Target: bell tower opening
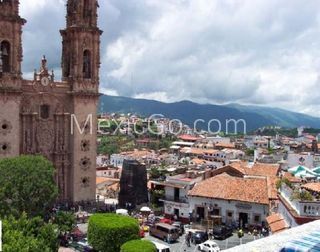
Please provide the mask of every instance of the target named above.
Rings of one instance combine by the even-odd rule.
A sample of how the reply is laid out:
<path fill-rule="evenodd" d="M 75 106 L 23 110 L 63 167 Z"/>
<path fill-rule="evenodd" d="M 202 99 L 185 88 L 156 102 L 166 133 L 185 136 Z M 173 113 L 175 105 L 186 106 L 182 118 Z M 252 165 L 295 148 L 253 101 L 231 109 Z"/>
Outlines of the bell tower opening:
<path fill-rule="evenodd" d="M 10 43 L 7 41 L 3 41 L 1 44 L 1 53 L 2 67 L 2 71 L 5 73 L 9 73 L 11 70 L 10 62 L 11 48 Z"/>
<path fill-rule="evenodd" d="M 91 52 L 89 50 L 85 50 L 83 54 L 83 78 L 86 79 L 90 79 L 91 77 Z"/>

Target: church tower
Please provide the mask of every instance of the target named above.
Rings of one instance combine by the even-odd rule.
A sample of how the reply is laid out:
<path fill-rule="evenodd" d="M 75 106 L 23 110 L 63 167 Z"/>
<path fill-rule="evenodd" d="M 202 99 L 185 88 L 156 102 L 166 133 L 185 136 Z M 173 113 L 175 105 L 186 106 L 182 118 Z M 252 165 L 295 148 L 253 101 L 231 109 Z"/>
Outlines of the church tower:
<path fill-rule="evenodd" d="M 72 99 L 72 119 L 71 150 L 71 161 L 72 167 L 71 171 L 72 196 L 73 201 L 90 200 L 95 199 L 96 173 L 95 169 L 97 148 L 96 143 L 97 108 L 99 95 L 99 78 L 100 56 L 100 37 L 102 32 L 97 25 L 97 11 L 99 6 L 97 0 L 68 0 L 67 5 L 67 27 L 61 33 L 63 39 L 62 62 L 62 75 L 63 81 L 68 83 L 70 87 Z"/>
<path fill-rule="evenodd" d="M 19 0 L 0 0 L 0 109 L 0 158 L 6 156 L 14 156 L 19 155 L 20 148 L 19 135 L 20 131 L 19 118 L 19 110 L 20 106 L 22 74 L 21 72 L 22 52 L 21 36 L 22 32 L 22 27 L 26 21 L 19 16 Z"/>
<path fill-rule="evenodd" d="M 19 0 L 0 0 L 0 158 L 14 157 L 22 154 L 29 155 L 42 155 L 52 162 L 55 168 L 55 179 L 59 189 L 60 201 L 74 202 L 95 201 L 96 176 L 97 132 L 97 109 L 99 94 L 100 38 L 102 33 L 97 26 L 97 14 L 98 4 L 97 0 L 67 0 L 67 28 L 61 31 L 63 42 L 62 65 L 63 74 L 62 81 L 56 81 L 54 72 L 49 70 L 49 59 L 42 57 L 39 70 L 35 70 L 33 80 L 23 80 L 21 71 L 22 53 L 22 46 L 21 41 L 22 27 L 26 21 L 19 16 Z"/>
<path fill-rule="evenodd" d="M 1 56 L 0 61 L 0 74 L 13 78 L 21 78 L 22 47 L 21 34 L 22 36 L 22 27 L 26 21 L 19 16 L 19 0 L 0 0 L 0 18 L 1 22 L 0 27 L 0 52 Z"/>

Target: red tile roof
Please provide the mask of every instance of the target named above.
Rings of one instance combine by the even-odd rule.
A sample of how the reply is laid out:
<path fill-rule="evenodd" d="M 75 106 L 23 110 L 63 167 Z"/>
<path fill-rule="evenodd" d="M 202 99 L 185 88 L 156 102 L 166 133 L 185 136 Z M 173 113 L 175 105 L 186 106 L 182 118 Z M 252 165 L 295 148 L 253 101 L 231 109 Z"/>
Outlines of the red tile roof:
<path fill-rule="evenodd" d="M 277 176 L 278 172 L 279 172 L 280 166 L 276 164 L 277 165 L 271 164 L 255 163 L 250 167 L 247 162 L 239 161 L 235 162 L 233 162 L 230 164 L 224 167 L 218 169 L 213 173 L 219 174 L 217 173 L 232 171 L 236 171 L 240 174 L 249 176 L 257 176 L 266 177 Z"/>
<path fill-rule="evenodd" d="M 214 147 L 221 148 L 229 148 L 234 149 L 235 148 L 235 144 L 233 143 L 218 143 L 214 145 L 216 146 Z"/>
<path fill-rule="evenodd" d="M 316 182 L 312 183 L 308 183 L 303 185 L 302 187 L 308 190 L 315 192 L 320 193 L 320 182 Z"/>
<path fill-rule="evenodd" d="M 227 200 L 233 200 L 247 202 L 252 203 L 265 204 L 269 204 L 269 201 L 267 185 L 267 180 L 263 178 L 245 178 L 233 177 L 229 175 L 224 173 L 208 179 L 203 181 L 196 184 L 193 189 L 189 191 L 188 196 L 212 198 Z"/>
<path fill-rule="evenodd" d="M 276 213 L 267 217 L 266 220 L 273 234 L 284 230 L 288 228 L 288 226 L 286 222 L 282 216 L 281 214 Z"/>
<path fill-rule="evenodd" d="M 184 135 L 180 135 L 178 138 L 185 141 L 196 141 L 201 139 L 201 138 L 185 134 Z"/>

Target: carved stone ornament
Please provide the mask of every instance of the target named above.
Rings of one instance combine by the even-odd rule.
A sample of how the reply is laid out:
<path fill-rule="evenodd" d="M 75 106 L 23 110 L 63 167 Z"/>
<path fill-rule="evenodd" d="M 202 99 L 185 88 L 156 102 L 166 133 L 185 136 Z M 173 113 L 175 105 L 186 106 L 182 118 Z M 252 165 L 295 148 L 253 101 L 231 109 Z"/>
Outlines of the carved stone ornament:
<path fill-rule="evenodd" d="M 81 151 L 82 151 L 86 152 L 90 150 L 90 141 L 88 140 L 82 140 L 81 143 Z"/>
<path fill-rule="evenodd" d="M 36 137 L 38 149 L 40 152 L 46 154 L 46 156 L 49 156 L 50 153 L 52 153 L 54 146 L 54 128 L 52 123 L 43 122 L 39 122 L 37 126 L 37 133 Z"/>
<path fill-rule="evenodd" d="M 88 177 L 82 177 L 81 180 L 81 187 L 86 188 L 90 186 L 90 178 Z"/>
<path fill-rule="evenodd" d="M 80 162 L 80 168 L 85 171 L 88 171 L 86 170 L 90 169 L 91 163 L 90 159 L 87 157 L 85 157 L 81 159 Z"/>
<path fill-rule="evenodd" d="M 5 155 L 10 153 L 11 147 L 10 143 L 6 142 L 0 142 L 0 155 Z"/>
<path fill-rule="evenodd" d="M 0 135 L 6 135 L 10 133 L 12 129 L 12 126 L 10 122 L 4 119 L 5 120 L 0 121 Z"/>

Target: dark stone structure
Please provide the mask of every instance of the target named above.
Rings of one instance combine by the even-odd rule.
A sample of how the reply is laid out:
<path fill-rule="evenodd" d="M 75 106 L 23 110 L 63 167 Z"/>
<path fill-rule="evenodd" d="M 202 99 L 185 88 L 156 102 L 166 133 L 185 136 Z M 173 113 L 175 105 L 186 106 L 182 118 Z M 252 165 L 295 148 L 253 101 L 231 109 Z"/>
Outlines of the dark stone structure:
<path fill-rule="evenodd" d="M 146 166 L 142 164 L 135 160 L 124 160 L 120 182 L 119 205 L 120 207 L 125 208 L 129 206 L 134 207 L 141 204 L 149 202 L 148 201 L 147 176 Z"/>

